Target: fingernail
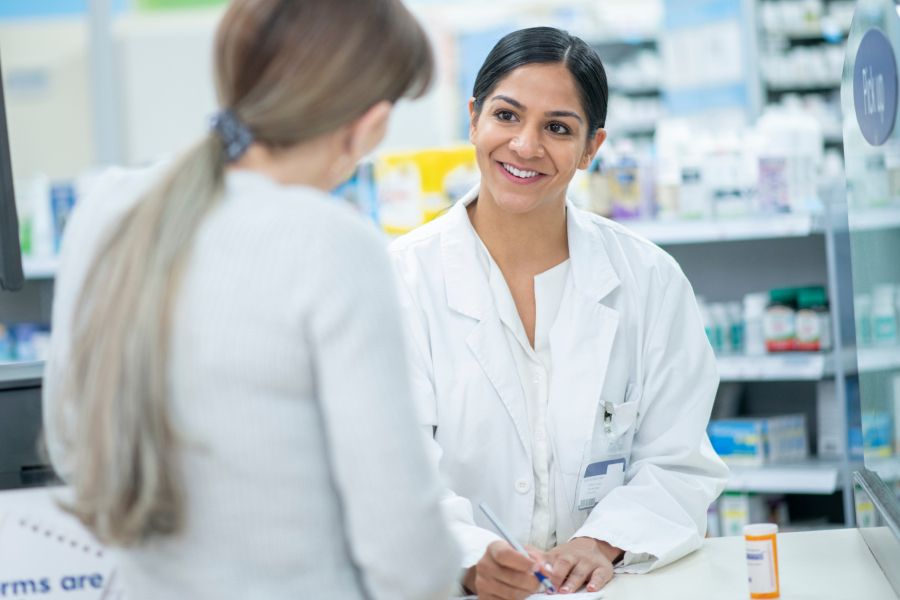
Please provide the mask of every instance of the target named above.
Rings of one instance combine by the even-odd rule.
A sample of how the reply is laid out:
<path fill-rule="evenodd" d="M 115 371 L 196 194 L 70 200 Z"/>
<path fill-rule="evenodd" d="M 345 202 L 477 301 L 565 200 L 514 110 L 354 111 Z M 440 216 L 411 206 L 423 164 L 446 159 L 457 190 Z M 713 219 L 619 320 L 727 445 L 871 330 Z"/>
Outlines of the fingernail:
<path fill-rule="evenodd" d="M 554 572 L 550 563 L 546 563 L 544 567 L 547 572 L 552 574 Z"/>
<path fill-rule="evenodd" d="M 592 584 L 591 584 L 587 586 L 587 588 L 588 590 L 593 591 L 596 589 L 596 585 Z"/>
<path fill-rule="evenodd" d="M 569 591 L 569 587 L 567 586 L 563 586 L 560 591 L 564 593 Z"/>

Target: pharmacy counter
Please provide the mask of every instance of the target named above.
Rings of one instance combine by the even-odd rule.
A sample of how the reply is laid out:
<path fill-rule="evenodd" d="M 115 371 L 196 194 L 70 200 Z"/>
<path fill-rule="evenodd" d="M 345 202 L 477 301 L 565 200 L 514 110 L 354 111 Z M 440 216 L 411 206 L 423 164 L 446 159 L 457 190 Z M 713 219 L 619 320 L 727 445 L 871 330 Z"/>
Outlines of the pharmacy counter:
<path fill-rule="evenodd" d="M 877 600 L 899 600 L 859 532 L 855 528 L 825 531 L 777 534 L 781 591 L 781 600 L 843 600 L 854 599 Z M 702 548 L 681 560 L 651 573 L 640 575 L 616 575 L 607 587 L 603 600 L 645 599 L 674 600 L 749 600 L 749 593 L 743 537 L 707 538 Z"/>
<path fill-rule="evenodd" d="M 60 511 L 53 501 L 65 488 L 39 488 L 0 492 L 0 582 L 45 579 L 54 589 L 41 597 L 47 600 L 71 597 L 64 588 L 74 574 L 97 575 L 97 589 L 84 589 L 78 597 L 84 600 L 119 597 L 110 593 L 114 586 L 114 564 L 72 517 Z M 778 534 L 781 600 L 899 600 L 856 528 L 816 532 Z M 749 600 L 746 562 L 743 537 L 706 539 L 701 549 L 675 563 L 653 572 L 641 575 L 616 575 L 604 591 L 603 600 Z"/>

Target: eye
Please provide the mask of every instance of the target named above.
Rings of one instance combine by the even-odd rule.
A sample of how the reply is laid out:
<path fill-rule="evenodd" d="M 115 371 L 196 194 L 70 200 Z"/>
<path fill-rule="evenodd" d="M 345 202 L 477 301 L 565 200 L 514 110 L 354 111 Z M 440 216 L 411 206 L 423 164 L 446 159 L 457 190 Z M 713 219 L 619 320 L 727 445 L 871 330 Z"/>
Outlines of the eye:
<path fill-rule="evenodd" d="M 558 134 L 570 134 L 568 127 L 560 123 L 552 123 L 547 128 L 552 132 Z"/>
<path fill-rule="evenodd" d="M 515 118 L 515 114 L 508 110 L 499 110 L 494 113 L 496 118 L 502 121 L 514 121 L 516 117 Z"/>

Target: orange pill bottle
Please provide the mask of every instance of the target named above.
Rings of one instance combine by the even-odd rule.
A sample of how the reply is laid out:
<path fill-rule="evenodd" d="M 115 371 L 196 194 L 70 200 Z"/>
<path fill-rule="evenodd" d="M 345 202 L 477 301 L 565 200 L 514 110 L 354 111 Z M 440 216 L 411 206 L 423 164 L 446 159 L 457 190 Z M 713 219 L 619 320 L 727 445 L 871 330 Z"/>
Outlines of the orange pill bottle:
<path fill-rule="evenodd" d="M 777 524 L 764 523 L 747 525 L 743 529 L 745 539 L 750 595 L 753 600 L 763 600 L 779 598 L 780 594 L 777 549 L 776 536 L 778 529 Z"/>

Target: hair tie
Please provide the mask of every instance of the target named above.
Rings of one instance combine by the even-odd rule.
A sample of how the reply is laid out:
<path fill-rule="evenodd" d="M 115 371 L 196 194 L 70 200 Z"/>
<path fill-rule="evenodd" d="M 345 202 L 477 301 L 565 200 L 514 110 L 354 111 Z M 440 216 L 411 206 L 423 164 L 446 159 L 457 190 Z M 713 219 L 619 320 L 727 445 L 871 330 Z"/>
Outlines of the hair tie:
<path fill-rule="evenodd" d="M 241 158 L 254 141 L 253 134 L 231 109 L 223 109 L 212 118 L 212 128 L 223 142 L 227 162 L 234 162 Z"/>

